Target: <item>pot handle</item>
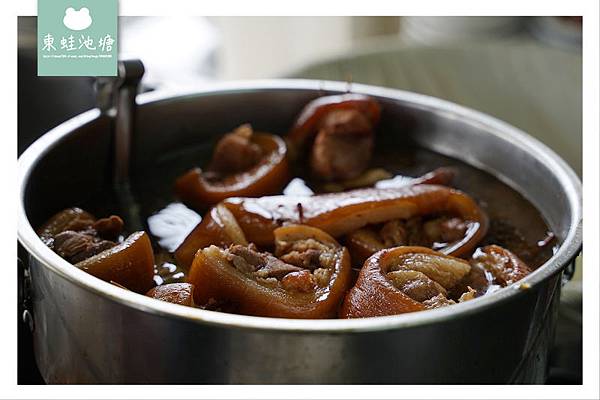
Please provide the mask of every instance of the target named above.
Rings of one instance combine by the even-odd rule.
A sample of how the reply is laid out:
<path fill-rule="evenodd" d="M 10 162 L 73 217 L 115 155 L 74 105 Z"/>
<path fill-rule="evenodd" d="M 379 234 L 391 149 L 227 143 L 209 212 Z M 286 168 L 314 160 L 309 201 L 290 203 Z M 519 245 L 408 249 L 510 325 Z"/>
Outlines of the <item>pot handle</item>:
<path fill-rule="evenodd" d="M 102 112 L 114 120 L 113 127 L 114 146 L 113 151 L 113 182 L 122 215 L 126 216 L 127 224 L 132 231 L 143 230 L 143 224 L 139 212 L 139 206 L 129 184 L 131 158 L 135 132 L 136 98 L 145 69 L 141 60 L 134 59 L 132 60 L 119 60 L 118 65 L 118 77 L 100 77 L 96 80 L 97 104 Z"/>
<path fill-rule="evenodd" d="M 24 323 L 27 324 L 31 332 L 33 332 L 34 327 L 32 311 L 31 310 L 31 279 L 30 270 L 20 257 L 17 257 L 18 273 L 18 302 L 19 312 Z"/>
<path fill-rule="evenodd" d="M 144 74 L 145 70 L 143 63 L 139 60 L 126 60 L 119 61 L 118 68 L 120 82 L 116 100 L 115 150 L 114 180 L 117 185 L 129 184 L 129 170 L 131 154 L 131 147 L 135 130 L 136 97 L 138 92 L 140 82 Z"/>
<path fill-rule="evenodd" d="M 564 286 L 567 282 L 571 281 L 574 275 L 576 268 L 576 261 L 579 254 L 577 256 L 573 257 L 571 261 L 567 264 L 563 271 L 562 278 L 562 285 Z"/>
<path fill-rule="evenodd" d="M 97 106 L 103 113 L 115 119 L 114 132 L 115 136 L 114 159 L 114 182 L 118 185 L 127 185 L 129 178 L 129 168 L 131 152 L 131 145 L 133 141 L 136 106 L 136 98 L 141 80 L 145 72 L 145 67 L 140 59 L 120 60 L 118 64 L 118 77 L 97 77 L 95 84 Z"/>

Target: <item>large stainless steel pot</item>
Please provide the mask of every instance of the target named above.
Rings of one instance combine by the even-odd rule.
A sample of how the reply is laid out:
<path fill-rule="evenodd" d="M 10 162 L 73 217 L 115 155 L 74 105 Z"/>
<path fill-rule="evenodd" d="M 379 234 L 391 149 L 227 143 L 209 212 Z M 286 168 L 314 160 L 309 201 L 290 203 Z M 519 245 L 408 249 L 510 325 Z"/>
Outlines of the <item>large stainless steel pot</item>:
<path fill-rule="evenodd" d="M 581 247 L 581 183 L 571 169 L 547 147 L 511 126 L 483 114 L 441 100 L 412 93 L 354 84 L 351 90 L 377 97 L 384 106 L 383 122 L 390 134 L 400 131 L 421 146 L 457 158 L 491 172 L 524 194 L 542 213 L 562 244 L 556 255 L 517 286 L 449 308 L 395 316 L 353 320 L 292 320 L 261 318 L 206 311 L 157 301 L 110 285 L 73 267 L 45 246 L 32 229 L 57 210 L 87 199 L 110 180 L 111 150 L 110 118 L 93 109 L 51 130 L 31 146 L 19 159 L 20 196 L 18 238 L 27 253 L 26 263 L 31 277 L 31 301 L 27 313 L 31 318 L 37 363 L 46 382 L 177 383 L 435 383 L 544 382 L 549 346 L 552 341 L 562 279 Z M 160 161 L 162 156 L 206 141 L 210 136 L 247 121 L 263 129 L 284 133 L 300 107 L 320 93 L 346 91 L 346 83 L 314 81 L 281 80 L 223 84 L 184 94 L 151 93 L 138 97 L 137 136 L 134 142 L 134 176 Z"/>

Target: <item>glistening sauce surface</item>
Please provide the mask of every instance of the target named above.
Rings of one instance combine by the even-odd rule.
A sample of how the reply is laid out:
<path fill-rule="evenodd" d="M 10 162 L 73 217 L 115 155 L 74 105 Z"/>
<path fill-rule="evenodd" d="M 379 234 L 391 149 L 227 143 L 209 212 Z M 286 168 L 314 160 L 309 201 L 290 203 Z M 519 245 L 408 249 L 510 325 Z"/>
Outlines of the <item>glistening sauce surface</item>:
<path fill-rule="evenodd" d="M 520 194 L 490 174 L 470 166 L 458 160 L 421 148 L 402 146 L 398 148 L 376 149 L 371 166 L 385 169 L 395 175 L 416 177 L 439 167 L 454 167 L 457 173 L 453 181 L 452 186 L 467 193 L 474 198 L 490 218 L 490 230 L 480 245 L 493 243 L 510 249 L 534 269 L 546 262 L 552 255 L 557 241 L 549 241 L 549 229 L 538 210 Z M 171 154 L 160 160 L 142 176 L 135 179 L 134 193 L 139 204 L 144 227 L 152 238 L 156 254 L 156 273 L 155 280 L 157 284 L 184 281 L 186 271 L 178 267 L 171 253 L 200 220 L 206 210 L 192 211 L 179 202 L 173 192 L 173 181 L 183 171 L 193 165 L 201 165 L 210 155 L 211 147 L 207 144 L 197 149 L 180 154 Z M 296 171 L 296 175 L 306 183 L 313 191 L 318 192 L 318 183 L 312 181 L 300 171 Z M 101 216 L 105 211 L 116 212 L 103 206 L 101 211 L 94 207 L 90 208 Z"/>

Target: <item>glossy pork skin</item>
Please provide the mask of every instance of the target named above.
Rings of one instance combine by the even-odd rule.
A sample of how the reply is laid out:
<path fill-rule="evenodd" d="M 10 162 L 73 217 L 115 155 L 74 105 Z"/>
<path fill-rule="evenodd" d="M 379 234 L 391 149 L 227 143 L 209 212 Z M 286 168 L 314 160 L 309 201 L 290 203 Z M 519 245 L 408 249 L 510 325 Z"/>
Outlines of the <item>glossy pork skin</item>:
<path fill-rule="evenodd" d="M 324 118 L 332 111 L 353 110 L 357 111 L 366 116 L 373 126 L 378 123 L 381 115 L 381 108 L 378 102 L 372 98 L 361 94 L 347 93 L 339 95 L 323 96 L 308 103 L 300 113 L 287 136 L 289 143 L 297 149 L 302 148 L 315 137 Z"/>
<path fill-rule="evenodd" d="M 455 303 L 447 298 L 447 291 L 459 282 L 470 270 L 469 264 L 464 260 L 444 255 L 427 248 L 415 246 L 403 246 L 379 251 L 368 259 L 361 270 L 355 286 L 348 292 L 340 311 L 339 318 L 359 318 L 392 315 L 414 312 L 447 305 Z M 402 281 L 405 286 L 400 288 L 395 275 L 401 272 L 405 274 L 410 273 L 415 277 L 410 282 Z"/>
<path fill-rule="evenodd" d="M 317 179 L 324 181 L 334 181 L 347 180 L 356 178 L 367 169 L 372 156 L 375 138 L 375 128 L 380 118 L 381 109 L 379 103 L 371 97 L 358 94 L 347 93 L 347 94 L 320 97 L 308 103 L 302 111 L 286 138 L 294 155 L 293 159 L 301 159 L 306 154 L 312 175 Z"/>
<path fill-rule="evenodd" d="M 122 231 L 124 224 L 120 217 L 112 215 L 106 218 L 97 219 L 91 214 L 77 207 L 73 207 L 61 211 L 54 215 L 43 225 L 37 231 L 42 241 L 56 253 L 79 268 L 107 282 L 112 282 L 127 289 L 140 293 L 144 293 L 154 285 L 153 277 L 154 273 L 154 255 L 150 239 L 145 232 L 135 232 L 118 244 L 118 238 Z"/>
<path fill-rule="evenodd" d="M 287 224 L 304 224 L 318 228 L 337 238 L 369 224 L 381 223 L 390 220 L 437 213 L 448 213 L 458 215 L 471 223 L 471 228 L 463 240 L 454 243 L 447 253 L 454 255 L 464 254 L 472 250 L 487 230 L 487 217 L 470 196 L 448 187 L 433 185 L 415 185 L 390 189 L 362 189 L 338 193 L 299 197 L 293 196 L 267 196 L 259 198 L 230 198 L 220 204 L 230 210 L 249 241 L 260 247 L 269 246 L 273 243 L 273 230 Z M 211 211 L 188 236 L 176 251 L 177 261 L 183 266 L 190 266 L 197 249 L 219 241 L 221 232 L 213 220 Z"/>
<path fill-rule="evenodd" d="M 149 237 L 145 232 L 139 231 L 132 234 L 122 242 L 111 248 L 76 264 L 75 266 L 96 277 L 108 282 L 115 282 L 130 290 L 140 293 L 145 293 L 154 286 L 153 275 L 154 277 L 154 256 Z"/>
<path fill-rule="evenodd" d="M 247 248 L 248 259 L 255 258 L 260 262 L 252 268 L 242 268 L 248 264 L 238 262 L 239 258 L 226 250 L 212 245 L 197 252 L 187 280 L 195 286 L 195 303 L 202 305 L 214 302 L 225 302 L 233 306 L 237 313 L 259 316 L 289 318 L 332 318 L 336 316 L 340 304 L 350 284 L 350 262 L 347 250 L 338 244 L 331 236 L 315 228 L 296 225 L 276 229 L 274 235 L 276 242 L 276 254 L 283 259 L 289 260 L 298 244 L 308 241 L 312 243 L 317 242 L 326 248 L 320 256 L 320 260 L 325 260 L 327 268 L 322 266 L 314 271 L 283 262 L 270 255 Z M 263 271 L 268 270 L 281 269 L 285 269 L 281 277 L 264 279 Z M 306 278 L 311 279 L 305 285 Z M 322 278 L 316 276 L 317 271 Z"/>
<path fill-rule="evenodd" d="M 260 149 L 256 160 L 241 164 L 235 170 L 226 170 L 220 165 L 227 163 L 223 161 L 216 163 L 214 159 L 211 164 L 218 166 L 219 170 L 209 168 L 206 172 L 198 168 L 192 169 L 177 179 L 175 183 L 175 192 L 185 203 L 196 209 L 200 210 L 215 204 L 228 197 L 241 196 L 259 196 L 277 193 L 282 189 L 289 180 L 290 176 L 286 145 L 283 139 L 275 135 L 264 133 L 253 133 L 250 140 L 255 147 Z"/>

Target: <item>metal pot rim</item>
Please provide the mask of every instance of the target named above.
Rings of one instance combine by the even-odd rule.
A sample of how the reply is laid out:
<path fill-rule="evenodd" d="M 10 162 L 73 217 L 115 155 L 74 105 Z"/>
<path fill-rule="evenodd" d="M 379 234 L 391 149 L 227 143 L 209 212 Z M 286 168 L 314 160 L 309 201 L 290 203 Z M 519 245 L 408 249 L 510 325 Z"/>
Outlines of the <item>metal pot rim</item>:
<path fill-rule="evenodd" d="M 556 254 L 538 269 L 516 284 L 492 294 L 450 307 L 400 315 L 348 320 L 305 320 L 257 317 L 224 313 L 192 308 L 160 301 L 122 289 L 94 277 L 76 268 L 56 254 L 41 241 L 27 219 L 24 202 L 25 188 L 31 172 L 40 158 L 74 130 L 94 121 L 100 114 L 99 109 L 93 109 L 74 117 L 51 130 L 36 141 L 22 154 L 18 161 L 19 202 L 18 207 L 18 240 L 31 255 L 47 268 L 79 286 L 118 303 L 150 313 L 184 319 L 193 322 L 235 328 L 263 330 L 267 331 L 333 333 L 362 332 L 398 329 L 435 323 L 473 313 L 482 312 L 496 304 L 533 289 L 541 282 L 558 273 L 579 253 L 582 245 L 582 200 L 580 180 L 570 167 L 555 153 L 545 145 L 517 128 L 488 115 L 441 99 L 406 91 L 352 83 L 353 92 L 411 102 L 426 110 L 437 110 L 485 128 L 488 134 L 502 136 L 550 167 L 559 180 L 568 197 L 573 216 L 568 233 Z M 143 105 L 181 100 L 187 97 L 206 96 L 218 93 L 249 92 L 267 90 L 322 90 L 346 92 L 349 84 L 341 82 L 292 79 L 235 81 L 205 85 L 197 89 L 188 89 L 184 92 L 158 91 L 138 96 L 138 104 Z"/>

